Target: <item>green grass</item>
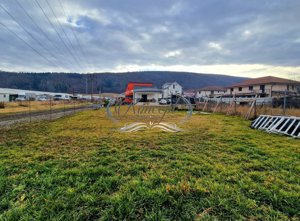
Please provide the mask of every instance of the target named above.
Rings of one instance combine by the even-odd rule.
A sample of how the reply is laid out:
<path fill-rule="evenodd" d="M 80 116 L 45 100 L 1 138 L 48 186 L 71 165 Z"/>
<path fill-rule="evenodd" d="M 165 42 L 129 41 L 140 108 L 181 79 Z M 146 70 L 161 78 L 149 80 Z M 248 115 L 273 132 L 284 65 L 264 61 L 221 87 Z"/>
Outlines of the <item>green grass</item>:
<path fill-rule="evenodd" d="M 300 163 L 300 141 L 287 137 L 269 134 L 249 128 L 250 122 L 239 118 L 219 115 L 194 115 L 185 127 L 187 131 L 174 134 L 155 131 L 129 133 L 117 133 L 103 111 L 87 111 L 51 122 L 38 122 L 31 124 L 25 124 L 8 130 L 0 129 L 0 220 L 172 220 L 299 220 L 300 196 Z"/>

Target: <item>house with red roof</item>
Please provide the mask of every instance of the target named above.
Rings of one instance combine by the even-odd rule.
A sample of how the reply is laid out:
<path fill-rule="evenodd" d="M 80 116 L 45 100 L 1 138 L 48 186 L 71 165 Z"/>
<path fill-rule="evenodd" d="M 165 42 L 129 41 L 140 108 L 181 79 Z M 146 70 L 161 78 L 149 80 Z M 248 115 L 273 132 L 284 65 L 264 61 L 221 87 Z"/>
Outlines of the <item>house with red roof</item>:
<path fill-rule="evenodd" d="M 299 93 L 300 83 L 299 81 L 295 81 L 287 79 L 270 76 L 265 77 L 250 79 L 244 81 L 227 87 L 226 94 L 228 96 L 249 97 L 254 97 L 257 95 L 260 97 L 274 97 L 279 96 L 284 94 L 288 94 L 290 95 Z"/>

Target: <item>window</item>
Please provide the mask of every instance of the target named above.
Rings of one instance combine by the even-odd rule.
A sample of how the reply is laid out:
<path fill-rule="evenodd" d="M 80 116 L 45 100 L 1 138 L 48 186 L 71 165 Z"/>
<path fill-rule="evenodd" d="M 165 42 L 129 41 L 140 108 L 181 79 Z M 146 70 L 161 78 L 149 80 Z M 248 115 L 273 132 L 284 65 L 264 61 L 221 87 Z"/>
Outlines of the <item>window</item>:
<path fill-rule="evenodd" d="M 290 88 L 288 84 L 287 87 L 288 92 Z"/>
<path fill-rule="evenodd" d="M 232 93 L 234 89 L 232 88 L 230 90 Z"/>
<path fill-rule="evenodd" d="M 3 97 L 6 98 L 6 95 L 4 93 Z"/>
<path fill-rule="evenodd" d="M 249 91 L 253 91 L 253 86 L 249 86 Z"/>
<path fill-rule="evenodd" d="M 175 84 L 173 84 L 173 89 L 175 89 Z"/>
<path fill-rule="evenodd" d="M 292 86 L 292 90 L 296 89 L 295 88 L 293 84 Z"/>
<path fill-rule="evenodd" d="M 241 91 L 242 91 L 242 87 L 239 87 L 238 90 Z"/>

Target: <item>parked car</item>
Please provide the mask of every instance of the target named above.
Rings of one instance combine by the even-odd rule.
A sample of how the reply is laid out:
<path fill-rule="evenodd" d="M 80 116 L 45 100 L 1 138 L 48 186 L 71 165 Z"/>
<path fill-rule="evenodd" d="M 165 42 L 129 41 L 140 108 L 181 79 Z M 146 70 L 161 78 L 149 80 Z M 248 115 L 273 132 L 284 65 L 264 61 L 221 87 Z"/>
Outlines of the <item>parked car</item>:
<path fill-rule="evenodd" d="M 45 96 L 40 96 L 36 99 L 39 101 L 45 101 L 50 100 Z"/>
<path fill-rule="evenodd" d="M 53 98 L 53 100 L 63 100 L 63 99 L 62 95 L 54 95 Z"/>
<path fill-rule="evenodd" d="M 70 100 L 70 96 L 68 95 L 62 94 L 64 95 L 59 94 L 57 94 L 53 96 L 53 100 Z"/>
<path fill-rule="evenodd" d="M 168 100 L 166 99 L 161 99 L 159 102 L 159 104 L 164 105 L 168 104 Z"/>
<path fill-rule="evenodd" d="M 28 99 L 26 95 L 18 95 L 18 97 L 14 100 L 19 101 L 24 101 L 28 100 Z"/>

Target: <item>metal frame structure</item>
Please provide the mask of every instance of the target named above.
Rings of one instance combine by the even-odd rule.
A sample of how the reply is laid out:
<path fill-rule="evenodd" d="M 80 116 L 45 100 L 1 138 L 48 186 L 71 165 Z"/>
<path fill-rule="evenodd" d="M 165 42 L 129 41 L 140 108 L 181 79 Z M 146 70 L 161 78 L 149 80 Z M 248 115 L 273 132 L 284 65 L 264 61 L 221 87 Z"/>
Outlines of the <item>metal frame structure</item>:
<path fill-rule="evenodd" d="M 300 138 L 300 117 L 279 116 L 265 115 L 261 115 L 251 123 L 251 128 L 256 129 L 263 130 L 269 133 L 273 133 L 285 135 L 290 136 L 296 138 Z"/>

